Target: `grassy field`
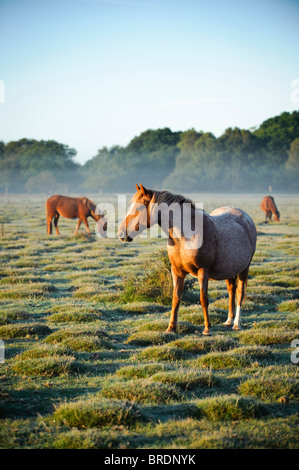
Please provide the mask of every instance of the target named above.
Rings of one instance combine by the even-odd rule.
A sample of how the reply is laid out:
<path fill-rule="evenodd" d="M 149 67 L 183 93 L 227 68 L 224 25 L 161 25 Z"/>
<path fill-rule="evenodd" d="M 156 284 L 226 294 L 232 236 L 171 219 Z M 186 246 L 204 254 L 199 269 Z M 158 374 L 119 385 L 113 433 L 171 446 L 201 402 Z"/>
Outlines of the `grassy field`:
<path fill-rule="evenodd" d="M 80 235 L 73 237 L 76 222 L 60 218 L 61 237 L 45 235 L 44 197 L 25 196 L 0 197 L 1 218 L 4 223 L 4 235 L 0 236 L 0 337 L 5 343 L 5 363 L 0 365 L 0 448 L 294 448 L 298 448 L 298 409 L 299 389 L 297 365 L 291 362 L 292 340 L 299 338 L 298 263 L 299 227 L 299 196 L 277 196 L 276 201 L 281 214 L 281 223 L 263 224 L 264 216 L 258 207 L 263 196 L 227 195 L 190 195 L 197 202 L 203 202 L 205 210 L 209 212 L 222 205 L 234 205 L 247 211 L 254 219 L 258 232 L 257 250 L 251 267 L 247 295 L 243 310 L 243 331 L 234 332 L 221 326 L 227 315 L 228 299 L 225 282 L 211 282 L 209 287 L 212 337 L 202 337 L 203 319 L 197 283 L 187 284 L 180 310 L 178 335 L 165 335 L 169 314 L 169 273 L 161 252 L 166 246 L 166 239 L 136 239 L 133 243 L 124 244 L 115 239 L 100 239 L 86 236 L 82 224 Z M 163 291 L 155 281 L 152 272 L 161 280 Z M 98 196 L 90 195 L 94 202 L 100 202 Z"/>

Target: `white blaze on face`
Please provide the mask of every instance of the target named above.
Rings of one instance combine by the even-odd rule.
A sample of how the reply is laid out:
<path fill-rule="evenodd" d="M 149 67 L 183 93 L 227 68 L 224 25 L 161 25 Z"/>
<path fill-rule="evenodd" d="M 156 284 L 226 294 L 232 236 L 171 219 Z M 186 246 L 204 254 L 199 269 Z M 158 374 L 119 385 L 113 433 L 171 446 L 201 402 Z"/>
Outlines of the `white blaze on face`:
<path fill-rule="evenodd" d="M 147 213 L 146 206 L 141 203 L 133 201 L 128 207 L 126 218 L 123 222 L 128 219 L 126 230 L 129 237 L 134 238 L 138 235 L 142 233 L 147 227 Z"/>

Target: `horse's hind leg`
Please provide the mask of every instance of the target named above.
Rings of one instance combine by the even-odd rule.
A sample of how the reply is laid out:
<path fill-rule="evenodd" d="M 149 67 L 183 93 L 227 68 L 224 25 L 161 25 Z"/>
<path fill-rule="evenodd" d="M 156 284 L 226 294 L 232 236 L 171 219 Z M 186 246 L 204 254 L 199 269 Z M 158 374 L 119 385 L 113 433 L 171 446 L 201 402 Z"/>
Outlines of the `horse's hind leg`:
<path fill-rule="evenodd" d="M 198 273 L 198 277 L 200 288 L 200 302 L 203 309 L 204 319 L 204 330 L 202 334 L 207 336 L 210 335 L 210 326 L 211 326 L 208 313 L 209 298 L 208 297 L 208 283 L 209 277 L 208 270 L 204 268 L 201 268 Z"/>
<path fill-rule="evenodd" d="M 52 234 L 52 219 L 48 217 L 47 222 L 47 233 L 48 235 Z"/>
<path fill-rule="evenodd" d="M 248 277 L 249 265 L 243 272 L 238 275 L 237 292 L 237 303 L 236 314 L 235 316 L 233 329 L 238 330 L 242 329 L 241 326 L 241 309 L 242 303 L 244 299 L 246 290 L 247 280 Z"/>
<path fill-rule="evenodd" d="M 49 213 L 47 213 L 47 233 L 48 235 L 52 234 L 52 223 L 53 215 Z"/>
<path fill-rule="evenodd" d="M 235 297 L 237 284 L 236 283 L 236 277 L 232 277 L 234 278 L 226 279 L 226 282 L 227 288 L 229 295 L 229 311 L 227 321 L 223 324 L 226 326 L 232 326 L 233 324 L 234 319 L 235 315 Z"/>
<path fill-rule="evenodd" d="M 60 233 L 58 229 L 58 222 L 60 214 L 57 212 L 55 212 L 54 217 L 54 222 L 55 230 L 57 235 L 60 235 Z"/>

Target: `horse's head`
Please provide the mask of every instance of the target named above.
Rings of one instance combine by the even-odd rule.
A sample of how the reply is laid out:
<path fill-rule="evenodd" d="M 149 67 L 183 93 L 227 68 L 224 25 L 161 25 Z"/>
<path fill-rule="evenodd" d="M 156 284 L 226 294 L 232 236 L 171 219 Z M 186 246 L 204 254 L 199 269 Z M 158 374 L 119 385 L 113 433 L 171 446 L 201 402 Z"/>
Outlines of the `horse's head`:
<path fill-rule="evenodd" d="M 129 204 L 127 213 L 124 219 L 121 223 L 118 232 L 118 238 L 122 241 L 133 241 L 134 238 L 141 233 L 146 229 L 150 227 L 151 223 L 150 212 L 150 203 L 152 199 L 153 195 L 153 191 L 145 188 L 140 183 L 140 188 L 136 183 L 136 192 Z"/>
<path fill-rule="evenodd" d="M 280 213 L 278 210 L 275 214 L 274 212 L 274 220 L 278 222 L 280 221 Z"/>
<path fill-rule="evenodd" d="M 96 233 L 100 235 L 101 237 L 106 238 L 107 236 L 107 219 L 103 216 L 105 215 L 101 215 L 99 219 L 97 219 L 96 226 Z"/>
<path fill-rule="evenodd" d="M 93 217 L 96 222 L 96 231 L 101 237 L 106 238 L 107 236 L 107 220 L 104 215 L 102 211 L 97 208 L 96 207 Z"/>
<path fill-rule="evenodd" d="M 86 198 L 82 198 L 82 200 L 86 206 L 88 210 L 89 214 L 96 222 L 96 230 L 98 234 L 103 237 L 107 237 L 107 220 L 104 215 L 103 213 L 93 202 Z"/>

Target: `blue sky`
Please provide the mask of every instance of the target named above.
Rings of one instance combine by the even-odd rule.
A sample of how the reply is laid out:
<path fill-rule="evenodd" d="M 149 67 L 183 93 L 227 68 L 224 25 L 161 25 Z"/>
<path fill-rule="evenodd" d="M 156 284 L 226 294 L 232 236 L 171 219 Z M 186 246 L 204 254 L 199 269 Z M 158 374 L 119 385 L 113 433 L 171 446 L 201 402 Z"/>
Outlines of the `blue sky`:
<path fill-rule="evenodd" d="M 75 148 L 78 152 L 77 161 L 83 162 L 95 155 L 101 146 L 125 145 L 135 136 L 149 128 L 169 127 L 173 130 L 185 130 L 193 127 L 197 130 L 211 131 L 218 136 L 228 127 L 248 128 L 259 125 L 263 120 L 283 112 L 298 109 L 298 104 L 291 101 L 291 81 L 299 78 L 299 0 L 238 0 L 15 0 L 0 0 L 0 78 L 5 86 L 5 102 L 0 104 L 0 139 L 6 142 L 24 137 L 39 139 L 54 139 Z"/>

